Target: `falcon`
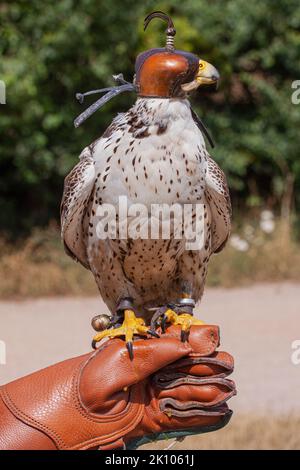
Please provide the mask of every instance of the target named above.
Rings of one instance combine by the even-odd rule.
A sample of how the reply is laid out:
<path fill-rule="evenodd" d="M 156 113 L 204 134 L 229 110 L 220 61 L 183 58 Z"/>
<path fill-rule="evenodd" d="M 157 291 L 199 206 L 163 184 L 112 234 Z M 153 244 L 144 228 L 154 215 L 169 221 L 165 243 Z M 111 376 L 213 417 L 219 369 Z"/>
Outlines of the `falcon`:
<path fill-rule="evenodd" d="M 229 236 L 231 221 L 231 203 L 225 175 L 207 151 L 204 137 L 210 138 L 206 128 L 191 107 L 188 97 L 188 93 L 205 85 L 217 86 L 219 74 L 215 67 L 192 53 L 174 49 L 175 28 L 171 18 L 162 12 L 153 12 L 145 18 L 145 29 L 154 17 L 168 22 L 165 47 L 151 49 L 140 54 L 136 59 L 134 83 L 127 83 L 121 75 L 115 77 L 120 86 L 80 94 L 76 97 L 82 102 L 85 96 L 97 92 L 107 93 L 75 120 L 76 127 L 112 97 L 125 91 L 135 91 L 137 95 L 136 103 L 126 112 L 118 114 L 101 137 L 84 149 L 79 158 L 79 162 L 65 179 L 64 190 L 61 206 L 61 231 L 66 253 L 92 272 L 102 297 L 111 312 L 111 317 L 100 315 L 95 318 L 92 324 L 98 332 L 94 337 L 93 346 L 105 337 L 121 336 L 125 338 L 129 354 L 133 357 L 133 336 L 157 335 L 155 326 L 160 325 L 164 329 L 166 322 L 182 325 L 182 341 L 187 340 L 191 325 L 204 323 L 192 316 L 194 305 L 202 297 L 210 256 L 223 248 Z M 119 227 L 113 236 L 99 237 L 99 225 L 101 210 L 105 207 L 115 207 L 116 223 L 119 216 L 119 200 L 125 196 L 129 207 L 139 203 L 150 212 L 153 204 L 166 204 L 170 206 L 200 205 L 203 209 L 200 216 L 193 210 L 192 219 L 193 225 L 197 217 L 202 219 L 202 230 L 203 242 L 198 249 L 187 249 L 185 237 L 180 238 L 175 235 L 173 218 L 169 238 L 118 237 Z M 158 223 L 162 227 L 168 215 L 163 213 Z M 146 325 L 152 316 L 151 325 Z"/>

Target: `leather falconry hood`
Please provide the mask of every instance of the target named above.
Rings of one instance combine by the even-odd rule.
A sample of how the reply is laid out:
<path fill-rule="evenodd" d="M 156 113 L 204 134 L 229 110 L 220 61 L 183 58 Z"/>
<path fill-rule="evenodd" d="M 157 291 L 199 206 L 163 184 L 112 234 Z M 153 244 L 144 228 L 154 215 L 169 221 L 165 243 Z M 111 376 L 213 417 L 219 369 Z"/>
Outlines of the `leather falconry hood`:
<path fill-rule="evenodd" d="M 154 48 L 146 51 L 139 54 L 136 60 L 135 69 L 136 74 L 135 83 L 139 96 L 144 97 L 157 97 L 161 98 L 184 97 L 186 93 L 181 89 L 181 84 L 191 82 L 194 78 L 198 70 L 199 60 L 197 56 L 191 53 L 180 50 L 175 50 L 174 45 L 174 39 L 176 32 L 172 19 L 167 15 L 160 11 L 155 11 L 147 16 L 144 21 L 144 31 L 152 19 L 159 18 L 166 21 L 168 25 L 166 32 L 166 44 L 165 48 Z"/>
<path fill-rule="evenodd" d="M 166 44 L 165 48 L 154 48 L 146 51 L 138 55 L 135 65 L 135 78 L 133 84 L 124 80 L 123 74 L 114 75 L 113 79 L 117 82 L 118 86 L 110 87 L 91 91 L 84 93 L 77 93 L 76 98 L 82 104 L 86 96 L 101 93 L 106 93 L 79 115 L 74 121 L 74 126 L 78 127 L 96 111 L 118 94 L 125 92 L 132 91 L 136 92 L 140 97 L 157 97 L 161 98 L 182 97 L 186 94 L 180 87 L 181 84 L 193 80 L 198 68 L 199 60 L 195 55 L 187 52 L 174 49 L 174 39 L 176 32 L 172 19 L 166 14 L 160 11 L 155 11 L 148 15 L 144 21 L 144 31 L 152 19 L 159 18 L 167 22 L 168 26 L 166 32 Z"/>
<path fill-rule="evenodd" d="M 176 32 L 172 19 L 166 14 L 160 11 L 154 11 L 147 16 L 144 21 L 144 32 L 152 19 L 157 18 L 161 19 L 167 22 L 166 36 L 166 46 L 163 48 L 153 48 L 139 54 L 135 63 L 135 77 L 132 84 L 125 80 L 123 74 L 113 75 L 113 78 L 118 85 L 117 86 L 94 90 L 84 93 L 77 93 L 76 97 L 82 105 L 86 96 L 100 93 L 105 94 L 85 110 L 74 121 L 74 126 L 77 128 L 87 119 L 106 103 L 119 94 L 125 92 L 133 91 L 137 93 L 139 97 L 152 98 L 183 98 L 187 95 L 180 85 L 191 82 L 195 79 L 199 65 L 199 58 L 193 53 L 174 49 L 174 39 Z M 191 109 L 192 114 L 196 124 L 206 137 L 213 148 L 215 146 L 207 128 L 195 112 Z"/>

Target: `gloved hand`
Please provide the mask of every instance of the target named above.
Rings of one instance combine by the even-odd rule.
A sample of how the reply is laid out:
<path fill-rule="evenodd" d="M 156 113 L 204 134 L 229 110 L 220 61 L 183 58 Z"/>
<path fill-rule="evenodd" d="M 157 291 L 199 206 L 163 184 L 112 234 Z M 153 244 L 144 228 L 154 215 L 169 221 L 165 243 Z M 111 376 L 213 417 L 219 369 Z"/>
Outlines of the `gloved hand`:
<path fill-rule="evenodd" d="M 222 427 L 229 421 L 231 413 L 225 402 L 236 393 L 234 383 L 225 377 L 233 371 L 233 359 L 228 353 L 216 352 L 219 342 L 219 330 L 215 325 L 192 326 L 188 342 L 182 343 L 180 339 L 180 328 L 172 326 L 158 339 L 139 339 L 133 342 L 134 359 L 130 360 L 124 341 L 117 339 L 108 340 L 95 352 L 65 361 L 10 383 L 0 388 L 0 449 L 113 449 L 123 447 L 134 448 L 147 441 L 166 437 L 173 437 L 210 431 Z"/>

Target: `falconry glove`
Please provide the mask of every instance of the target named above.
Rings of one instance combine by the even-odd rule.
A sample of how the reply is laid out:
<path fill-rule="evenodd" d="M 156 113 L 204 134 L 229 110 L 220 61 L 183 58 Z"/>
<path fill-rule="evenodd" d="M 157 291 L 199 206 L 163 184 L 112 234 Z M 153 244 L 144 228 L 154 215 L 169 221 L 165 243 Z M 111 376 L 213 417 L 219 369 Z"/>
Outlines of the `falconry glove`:
<path fill-rule="evenodd" d="M 180 341 L 180 327 L 171 326 L 160 338 L 138 339 L 133 342 L 134 360 L 130 359 L 124 341 L 118 338 L 108 340 L 94 352 L 62 362 L 0 387 L 0 449 L 96 449 L 105 450 L 121 448 L 135 448 L 146 442 L 171 437 L 176 437 L 207 432 L 223 427 L 230 420 L 231 412 L 225 402 L 236 393 L 234 383 L 226 377 L 233 371 L 233 359 L 228 353 L 215 351 L 219 344 L 219 330 L 217 326 L 203 325 L 192 327 L 187 343 Z"/>

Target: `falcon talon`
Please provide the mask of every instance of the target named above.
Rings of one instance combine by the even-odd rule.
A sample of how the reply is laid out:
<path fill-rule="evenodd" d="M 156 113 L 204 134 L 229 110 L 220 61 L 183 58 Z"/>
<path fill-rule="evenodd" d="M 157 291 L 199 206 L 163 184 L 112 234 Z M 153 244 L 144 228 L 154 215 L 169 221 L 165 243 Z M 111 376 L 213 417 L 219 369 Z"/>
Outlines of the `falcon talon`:
<path fill-rule="evenodd" d="M 129 354 L 130 360 L 133 360 L 134 358 L 133 347 L 133 343 L 132 341 L 128 341 L 127 343 L 126 341 L 126 346 Z"/>
<path fill-rule="evenodd" d="M 189 332 L 190 334 L 189 330 L 183 330 L 182 328 L 181 333 L 181 341 L 183 342 L 187 342 L 189 337 Z"/>
<path fill-rule="evenodd" d="M 173 309 L 166 307 L 160 307 L 157 311 L 153 316 L 151 321 L 152 329 L 154 324 L 156 325 L 160 325 L 163 335 L 166 331 L 166 325 L 167 323 L 175 325 L 179 325 L 181 329 L 180 337 L 182 342 L 187 342 L 189 338 L 190 330 L 191 326 L 196 325 L 203 325 L 204 322 L 195 318 L 192 314 L 194 303 L 193 299 L 184 299 L 182 306 L 180 300 L 178 304 Z M 185 311 L 182 311 L 183 307 L 185 308 Z M 172 305 L 169 302 L 168 306 Z M 165 311 L 162 313 L 163 309 Z"/>
<path fill-rule="evenodd" d="M 163 314 L 163 315 L 160 322 L 161 329 L 163 334 L 166 332 L 166 326 L 167 318 L 165 314 Z"/>
<path fill-rule="evenodd" d="M 131 307 L 132 303 L 127 299 L 123 299 L 120 303 L 118 307 L 118 317 L 120 318 L 121 311 L 123 311 L 123 322 L 120 326 L 113 328 L 103 330 L 96 334 L 94 338 L 92 343 L 93 347 L 100 341 L 105 337 L 110 338 L 121 337 L 125 337 L 127 347 L 131 348 L 130 343 L 132 343 L 133 339 L 135 335 L 146 337 L 152 329 L 145 325 L 145 321 L 141 318 L 136 316 L 134 311 Z M 130 354 L 130 348 L 129 351 Z"/>
<path fill-rule="evenodd" d="M 160 338 L 160 335 L 155 331 L 149 329 L 148 331 L 147 331 L 149 335 L 154 336 L 152 337 Z"/>

